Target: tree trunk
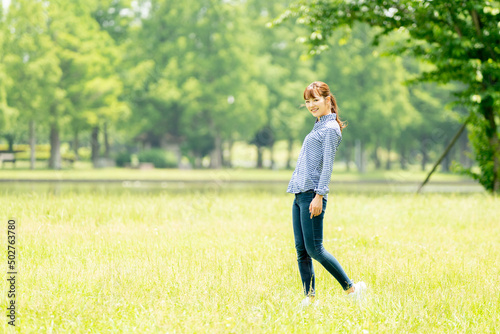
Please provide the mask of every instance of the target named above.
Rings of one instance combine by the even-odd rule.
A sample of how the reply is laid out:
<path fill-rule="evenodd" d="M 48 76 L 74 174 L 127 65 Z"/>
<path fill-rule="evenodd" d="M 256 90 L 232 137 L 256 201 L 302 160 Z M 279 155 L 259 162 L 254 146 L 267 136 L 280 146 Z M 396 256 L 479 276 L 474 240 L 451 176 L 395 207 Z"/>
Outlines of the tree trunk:
<path fill-rule="evenodd" d="M 444 158 L 441 164 L 441 172 L 446 173 L 450 172 L 449 171 L 450 163 L 450 156 L 448 153 Z"/>
<path fill-rule="evenodd" d="M 379 138 L 377 138 L 375 142 L 374 154 L 373 155 L 375 165 L 375 169 L 379 170 L 381 167 L 381 163 L 380 159 L 378 155 L 379 142 Z"/>
<path fill-rule="evenodd" d="M 212 151 L 210 159 L 210 168 L 220 169 L 222 166 L 222 140 L 220 135 L 216 130 L 215 132 L 215 149 Z"/>
<path fill-rule="evenodd" d="M 233 164 L 232 163 L 232 152 L 234 141 L 232 140 L 230 140 L 227 142 L 228 146 L 228 154 L 227 158 L 226 165 L 228 168 L 232 168 Z"/>
<path fill-rule="evenodd" d="M 392 165 L 391 164 L 391 156 L 392 144 L 392 140 L 390 137 L 387 141 L 387 152 L 388 156 L 387 158 L 386 165 L 385 169 L 387 170 L 391 170 Z"/>
<path fill-rule="evenodd" d="M 196 156 L 194 160 L 194 165 L 196 169 L 201 169 L 202 167 L 202 158 L 200 156 Z"/>
<path fill-rule="evenodd" d="M 224 151 L 224 141 L 221 137 L 220 139 L 219 157 L 220 163 L 220 168 L 224 167 L 226 163 L 225 155 Z"/>
<path fill-rule="evenodd" d="M 471 118 L 467 118 L 467 119 L 462 125 L 451 141 L 447 146 L 444 151 L 434 165 L 431 170 L 428 174 L 426 178 L 422 183 L 417 190 L 417 193 L 419 193 L 423 187 L 429 180 L 432 174 L 433 174 L 437 167 L 448 153 L 451 149 L 465 128 L 470 119 Z"/>
<path fill-rule="evenodd" d="M 454 151 L 454 150 L 453 146 L 447 154 L 446 154 L 441 163 L 441 171 L 445 173 L 449 173 L 450 171 L 450 165 Z"/>
<path fill-rule="evenodd" d="M 468 155 L 470 153 L 468 136 L 467 131 L 467 127 L 462 134 L 459 139 L 459 159 L 460 163 L 464 168 L 468 168 L 472 167 L 472 161 Z"/>
<path fill-rule="evenodd" d="M 293 138 L 289 137 L 288 140 L 288 154 L 286 164 L 286 170 L 291 169 L 291 162 L 293 158 L 292 159 L 293 149 Z"/>
<path fill-rule="evenodd" d="M 222 167 L 223 160 L 222 143 L 222 139 L 220 133 L 216 127 L 215 126 L 214 121 L 210 118 L 208 118 L 208 125 L 211 132 L 214 136 L 214 147 L 215 147 L 210 154 L 210 168 L 219 169 Z"/>
<path fill-rule="evenodd" d="M 500 192 L 500 141 L 496 123 L 495 119 L 494 108 L 494 101 L 491 96 L 487 96 L 482 102 L 480 106 L 480 109 L 488 124 L 485 133 L 488 139 L 489 144 L 491 148 L 493 157 L 493 170 L 492 191 L 496 193 Z"/>
<path fill-rule="evenodd" d="M 274 143 L 269 147 L 270 151 L 270 169 L 274 170 L 275 168 L 274 151 Z"/>
<path fill-rule="evenodd" d="M 91 159 L 94 167 L 97 167 L 97 161 L 99 157 L 99 155 L 100 147 L 98 138 L 99 134 L 99 127 L 95 125 L 92 129 L 91 140 Z"/>
<path fill-rule="evenodd" d="M 50 127 L 50 151 L 49 168 L 58 170 L 61 169 L 61 163 L 60 146 L 59 131 L 58 126 L 56 123 L 52 123 Z"/>
<path fill-rule="evenodd" d="M 348 141 L 345 146 L 345 151 L 344 151 L 346 166 L 346 172 L 348 172 L 350 171 L 351 153 L 352 149 L 352 145 L 348 144 L 350 143 Z"/>
<path fill-rule="evenodd" d="M 79 141 L 78 130 L 75 130 L 74 133 L 73 149 L 75 156 L 75 161 L 77 161 L 79 160 L 79 156 L 78 152 L 79 148 Z"/>
<path fill-rule="evenodd" d="M 400 168 L 403 170 L 407 170 L 408 166 L 407 165 L 406 148 L 406 147 L 403 143 L 400 147 Z"/>
<path fill-rule="evenodd" d="M 425 171 L 426 165 L 428 161 L 428 157 L 426 143 L 426 137 L 424 136 L 422 137 L 421 138 L 421 151 L 422 155 L 421 168 L 422 171 Z"/>
<path fill-rule="evenodd" d="M 14 134 L 10 133 L 9 133 L 4 136 L 6 139 L 8 143 L 8 150 L 9 152 L 13 152 L 14 151 L 13 147 L 15 138 Z"/>
<path fill-rule="evenodd" d="M 263 157 L 262 146 L 256 146 L 257 148 L 257 168 L 263 168 Z"/>
<path fill-rule="evenodd" d="M 177 165 L 179 168 L 182 164 L 182 151 L 179 143 L 175 142 L 175 143 L 166 146 L 167 147 L 169 147 L 170 148 L 165 150 L 167 151 L 169 150 L 174 152 L 176 156 L 177 160 Z M 161 146 L 164 147 L 165 147 L 165 146 Z"/>
<path fill-rule="evenodd" d="M 110 157 L 110 147 L 108 133 L 108 129 L 107 122 L 104 122 L 104 126 L 103 130 L 104 134 L 105 155 L 105 156 L 108 160 Z"/>
<path fill-rule="evenodd" d="M 35 169 L 36 155 L 35 157 L 36 141 L 35 124 L 34 120 L 30 120 L 29 125 L 29 135 L 30 155 L 30 169 L 33 170 Z"/>
<path fill-rule="evenodd" d="M 356 163 L 358 170 L 360 173 L 364 173 L 365 171 L 365 159 L 363 149 L 363 145 L 361 140 L 360 139 L 356 139 L 355 154 L 356 159 Z"/>

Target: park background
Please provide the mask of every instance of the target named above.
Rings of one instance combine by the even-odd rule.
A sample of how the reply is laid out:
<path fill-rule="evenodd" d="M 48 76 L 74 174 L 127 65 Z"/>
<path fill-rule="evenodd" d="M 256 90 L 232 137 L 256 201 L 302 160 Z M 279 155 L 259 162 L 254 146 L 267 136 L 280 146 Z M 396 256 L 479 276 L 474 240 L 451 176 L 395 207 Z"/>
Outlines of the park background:
<path fill-rule="evenodd" d="M 19 259 L 18 330 L 28 333 L 53 332 L 304 332 L 499 332 L 500 237 L 498 192 L 500 187 L 499 102 L 499 3 L 495 1 L 364 1 L 162 0 L 3 0 L 0 9 L 0 198 L 5 218 L 19 219 Z M 316 263 L 319 308 L 300 309 L 301 292 L 290 221 L 292 196 L 285 192 L 304 138 L 315 123 L 302 101 L 303 88 L 316 79 L 328 83 L 338 102 L 341 118 L 349 123 L 336 156 L 325 223 L 325 247 L 336 256 L 353 279 L 366 281 L 371 291 L 365 303 L 353 304 L 344 298 L 336 282 Z M 439 160 L 438 168 L 420 194 L 414 194 Z M 6 238 L 1 238 L 1 249 L 7 249 Z M 8 305 L 4 292 L 0 308 Z M 5 318 L 1 328 L 10 331 Z"/>

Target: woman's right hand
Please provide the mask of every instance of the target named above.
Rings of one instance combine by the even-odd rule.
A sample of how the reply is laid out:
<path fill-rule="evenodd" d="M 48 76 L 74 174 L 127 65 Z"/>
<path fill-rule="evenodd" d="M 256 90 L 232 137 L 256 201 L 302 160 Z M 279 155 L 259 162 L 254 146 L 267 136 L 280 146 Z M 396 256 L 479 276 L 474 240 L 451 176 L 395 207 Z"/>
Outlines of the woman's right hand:
<path fill-rule="evenodd" d="M 323 196 L 318 194 L 316 194 L 316 195 L 312 201 L 311 202 L 309 208 L 310 213 L 311 213 L 310 217 L 311 219 L 315 216 L 316 216 L 320 215 L 323 209 Z"/>

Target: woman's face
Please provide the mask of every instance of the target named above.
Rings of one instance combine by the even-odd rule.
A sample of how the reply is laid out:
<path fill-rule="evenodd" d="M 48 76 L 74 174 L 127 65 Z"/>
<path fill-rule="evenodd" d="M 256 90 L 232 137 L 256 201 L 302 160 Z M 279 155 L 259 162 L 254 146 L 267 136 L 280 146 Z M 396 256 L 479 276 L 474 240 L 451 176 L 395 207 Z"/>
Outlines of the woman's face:
<path fill-rule="evenodd" d="M 313 116 L 317 117 L 318 119 L 322 116 L 329 114 L 331 112 L 330 107 L 329 100 L 328 100 L 321 96 L 317 97 L 312 97 L 309 99 L 305 100 L 305 102 L 306 106 Z"/>

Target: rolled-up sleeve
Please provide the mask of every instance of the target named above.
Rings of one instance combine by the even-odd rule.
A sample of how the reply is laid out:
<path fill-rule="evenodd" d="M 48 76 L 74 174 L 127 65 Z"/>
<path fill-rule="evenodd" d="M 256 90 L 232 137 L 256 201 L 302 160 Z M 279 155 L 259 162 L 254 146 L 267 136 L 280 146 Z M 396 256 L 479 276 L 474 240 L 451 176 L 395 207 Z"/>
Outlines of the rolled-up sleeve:
<path fill-rule="evenodd" d="M 334 128 L 327 127 L 325 130 L 325 134 L 324 139 L 322 142 L 322 148 L 323 160 L 321 172 L 320 177 L 317 188 L 314 189 L 315 193 L 324 196 L 329 193 L 329 186 L 336 152 L 342 138 Z"/>

